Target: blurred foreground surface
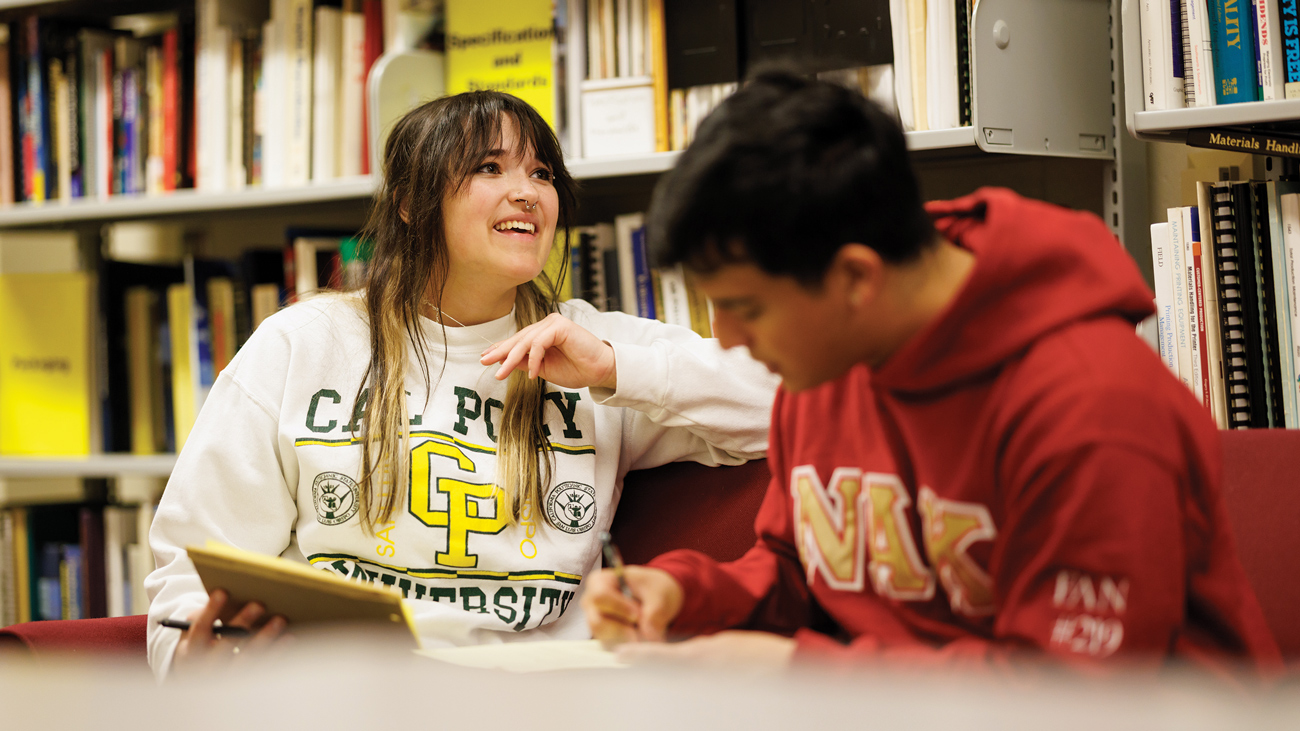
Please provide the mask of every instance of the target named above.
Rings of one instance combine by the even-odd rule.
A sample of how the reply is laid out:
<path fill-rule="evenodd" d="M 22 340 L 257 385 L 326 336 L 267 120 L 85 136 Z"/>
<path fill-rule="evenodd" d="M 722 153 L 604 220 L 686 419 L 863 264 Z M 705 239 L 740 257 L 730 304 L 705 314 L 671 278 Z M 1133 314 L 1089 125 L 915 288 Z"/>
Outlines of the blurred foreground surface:
<path fill-rule="evenodd" d="M 40 661 L 0 655 L 0 729 L 278 729 L 485 728 L 520 725 L 529 729 L 837 729 L 844 726 L 886 729 L 1179 729 L 1300 729 L 1300 678 L 1291 677 L 1266 685 L 1175 670 L 1090 677 L 1055 669 L 1019 669 L 1013 673 L 902 670 L 888 665 L 849 673 L 802 668 L 780 675 L 757 676 L 741 669 L 711 670 L 667 666 L 522 674 L 458 667 L 354 639 L 332 638 L 328 641 L 298 642 L 280 653 L 157 683 L 144 665 L 70 659 Z"/>

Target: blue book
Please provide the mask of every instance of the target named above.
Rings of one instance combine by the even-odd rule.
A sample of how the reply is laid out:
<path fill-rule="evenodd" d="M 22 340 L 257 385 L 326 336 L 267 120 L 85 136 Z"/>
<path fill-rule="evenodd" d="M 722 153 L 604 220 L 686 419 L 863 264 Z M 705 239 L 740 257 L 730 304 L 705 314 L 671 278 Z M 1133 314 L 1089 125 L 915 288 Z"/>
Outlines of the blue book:
<path fill-rule="evenodd" d="M 632 231 L 632 249 L 636 288 L 636 296 L 638 315 L 645 318 L 653 319 L 657 318 L 652 278 L 645 249 L 645 228 L 642 226 Z"/>
<path fill-rule="evenodd" d="M 1213 64 L 1216 84 L 1215 95 L 1218 104 L 1258 101 L 1261 97 L 1258 81 L 1255 46 L 1257 42 L 1252 32 L 1251 7 L 1249 0 L 1209 0 L 1209 17 Z"/>
<path fill-rule="evenodd" d="M 1300 82 L 1300 17 L 1297 13 L 1297 0 L 1266 0 L 1270 2 L 1274 1 L 1278 2 L 1282 46 L 1285 63 L 1285 82 Z"/>

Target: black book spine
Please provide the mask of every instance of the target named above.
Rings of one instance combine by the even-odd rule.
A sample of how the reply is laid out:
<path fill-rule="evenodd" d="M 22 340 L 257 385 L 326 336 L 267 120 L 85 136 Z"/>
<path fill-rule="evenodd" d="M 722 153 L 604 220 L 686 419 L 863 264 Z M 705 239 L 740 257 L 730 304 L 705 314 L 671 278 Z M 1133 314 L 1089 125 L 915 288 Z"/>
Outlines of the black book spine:
<path fill-rule="evenodd" d="M 1244 182 L 1233 184 L 1234 217 L 1236 221 L 1236 238 L 1241 291 L 1246 348 L 1246 362 L 1251 401 L 1251 412 L 1250 426 L 1254 428 L 1269 428 L 1268 391 L 1261 314 L 1259 267 L 1256 244 L 1254 208 L 1251 184 Z"/>
<path fill-rule="evenodd" d="M 1252 188 L 1254 193 L 1257 254 L 1259 264 L 1258 293 L 1260 297 L 1264 354 L 1266 369 L 1265 374 L 1269 397 L 1268 408 L 1270 427 L 1284 428 L 1285 420 L 1282 378 L 1279 347 L 1278 307 L 1275 296 L 1275 273 L 1277 264 L 1273 261 L 1273 255 L 1271 220 L 1281 212 L 1270 210 L 1267 183 L 1253 183 Z"/>
<path fill-rule="evenodd" d="M 1214 250 L 1216 287 L 1218 292 L 1223 374 L 1228 428 L 1248 428 L 1251 420 L 1251 401 L 1248 380 L 1242 291 L 1237 247 L 1233 189 L 1229 183 L 1215 183 L 1211 189 L 1211 239 Z"/>
<path fill-rule="evenodd" d="M 956 29 L 959 107 L 960 125 L 969 127 L 972 123 L 971 65 L 970 42 L 970 25 L 972 0 L 956 0 Z M 906 22 L 900 19 L 892 22 Z"/>

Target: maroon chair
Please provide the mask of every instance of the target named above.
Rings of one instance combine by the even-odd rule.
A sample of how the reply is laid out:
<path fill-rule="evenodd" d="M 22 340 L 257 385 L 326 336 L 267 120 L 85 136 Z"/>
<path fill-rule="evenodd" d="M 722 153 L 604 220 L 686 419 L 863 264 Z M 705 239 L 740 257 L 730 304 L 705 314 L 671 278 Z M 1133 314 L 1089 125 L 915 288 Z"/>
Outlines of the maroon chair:
<path fill-rule="evenodd" d="M 1300 626 L 1294 620 L 1300 604 L 1300 430 L 1243 430 L 1222 432 L 1225 501 L 1240 559 L 1248 579 L 1255 590 L 1267 622 L 1285 657 L 1300 660 Z"/>
<path fill-rule="evenodd" d="M 144 662 L 146 658 L 146 632 L 147 624 L 145 614 L 124 617 L 72 620 L 33 621 L 0 629 L 0 650 L 25 650 L 36 656 L 49 655 L 77 655 L 94 656 L 115 655 Z"/>

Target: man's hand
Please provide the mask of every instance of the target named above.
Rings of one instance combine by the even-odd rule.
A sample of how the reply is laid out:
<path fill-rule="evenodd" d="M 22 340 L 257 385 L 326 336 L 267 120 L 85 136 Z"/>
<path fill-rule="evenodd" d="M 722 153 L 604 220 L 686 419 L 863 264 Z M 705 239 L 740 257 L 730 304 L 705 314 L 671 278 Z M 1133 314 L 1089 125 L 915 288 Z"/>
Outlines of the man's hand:
<path fill-rule="evenodd" d="M 625 645 L 618 649 L 618 659 L 635 664 L 679 664 L 710 668 L 736 669 L 759 674 L 778 672 L 788 667 L 796 648 L 795 640 L 766 632 L 731 630 L 676 643 L 642 643 Z"/>
<path fill-rule="evenodd" d="M 590 387 L 616 388 L 617 383 L 614 351 L 612 346 L 562 315 L 553 313 L 542 320 L 521 330 L 513 336 L 492 346 L 482 354 L 481 363 L 485 365 L 502 363 L 495 375 L 496 380 L 503 380 L 516 369 L 525 370 L 529 378 L 541 377 L 557 386 L 574 389 Z"/>
<path fill-rule="evenodd" d="M 590 578 L 581 601 L 594 638 L 599 639 L 605 647 L 610 647 L 629 642 L 664 642 L 667 628 L 681 609 L 683 598 L 682 589 L 671 575 L 659 569 L 640 566 L 627 566 L 624 570 L 624 577 L 633 595 L 631 600 L 622 593 L 615 573 L 607 568 Z"/>
<path fill-rule="evenodd" d="M 207 606 L 189 615 L 190 629 L 185 631 L 175 651 L 172 663 L 173 671 L 188 671 L 199 667 L 212 668 L 227 664 L 233 660 L 258 654 L 277 641 L 286 626 L 286 621 L 279 615 L 267 618 L 263 606 L 253 602 L 247 604 L 224 626 L 244 628 L 250 632 L 249 636 L 237 638 L 214 634 L 212 626 L 227 601 L 227 594 L 219 589 L 210 594 Z"/>

